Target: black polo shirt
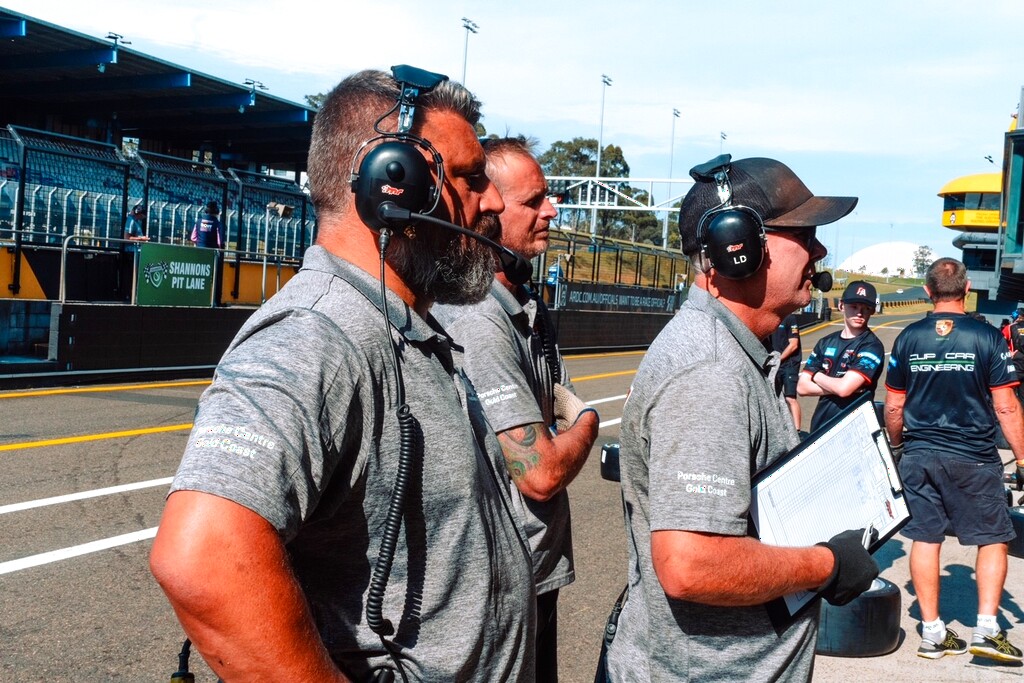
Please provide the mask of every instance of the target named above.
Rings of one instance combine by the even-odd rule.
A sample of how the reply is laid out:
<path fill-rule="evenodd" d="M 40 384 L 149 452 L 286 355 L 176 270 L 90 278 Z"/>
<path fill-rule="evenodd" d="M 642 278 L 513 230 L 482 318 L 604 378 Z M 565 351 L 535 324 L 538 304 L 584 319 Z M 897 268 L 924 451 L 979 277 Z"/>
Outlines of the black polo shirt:
<path fill-rule="evenodd" d="M 890 358 L 886 382 L 887 390 L 905 394 L 904 417 L 906 449 L 908 453 L 919 449 L 940 450 L 984 462 L 1000 461 L 995 445 L 996 419 L 991 400 L 992 388 L 1016 387 L 1019 383 L 1005 340 L 996 328 L 963 314 L 929 313 L 925 318 L 908 326 L 896 339 Z"/>

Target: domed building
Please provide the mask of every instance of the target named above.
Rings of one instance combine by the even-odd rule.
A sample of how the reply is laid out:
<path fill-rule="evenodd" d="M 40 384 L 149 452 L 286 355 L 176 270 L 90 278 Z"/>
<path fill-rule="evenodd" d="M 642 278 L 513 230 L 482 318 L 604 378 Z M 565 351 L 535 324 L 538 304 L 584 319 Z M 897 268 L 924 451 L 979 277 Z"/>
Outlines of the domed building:
<path fill-rule="evenodd" d="M 838 269 L 851 272 L 882 276 L 886 275 L 897 276 L 901 267 L 907 276 L 915 276 L 914 263 L 914 254 L 920 246 L 911 242 L 899 241 L 880 243 L 864 248 L 854 253 L 839 264 Z"/>

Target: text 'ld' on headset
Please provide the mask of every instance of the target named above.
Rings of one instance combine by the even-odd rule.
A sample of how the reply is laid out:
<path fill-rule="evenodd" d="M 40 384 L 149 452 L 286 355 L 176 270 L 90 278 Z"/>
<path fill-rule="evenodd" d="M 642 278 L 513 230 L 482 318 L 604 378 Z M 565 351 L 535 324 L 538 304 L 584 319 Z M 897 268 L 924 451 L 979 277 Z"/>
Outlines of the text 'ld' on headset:
<path fill-rule="evenodd" d="M 690 176 L 697 182 L 715 184 L 721 204 L 705 212 L 698 225 L 697 236 L 702 254 L 719 275 L 728 279 L 739 280 L 753 276 L 761 267 L 768 249 L 763 220 L 755 210 L 749 207 L 733 203 L 732 188 L 729 176 L 731 169 L 731 154 L 724 154 L 690 169 Z M 812 286 L 821 291 L 830 291 L 833 283 L 832 275 L 826 271 L 815 272 L 811 280 Z"/>
<path fill-rule="evenodd" d="M 527 260 L 503 246 L 473 231 L 432 216 L 440 201 L 445 175 L 443 158 L 429 141 L 411 133 L 418 98 L 446 80 L 447 76 L 404 65 L 392 66 L 392 74 L 401 87 L 397 103 L 374 123 L 374 131 L 378 134 L 361 145 L 353 161 L 350 181 L 358 215 L 369 228 L 376 231 L 393 230 L 418 222 L 425 222 L 443 227 L 482 242 L 495 251 L 505 276 L 515 284 L 524 284 L 532 276 L 532 266 Z M 380 124 L 397 109 L 399 110 L 398 130 L 392 133 L 381 130 Z M 436 183 L 428 161 L 422 151 L 430 155 L 436 172 Z M 364 155 L 363 151 L 368 145 L 384 140 Z"/>
<path fill-rule="evenodd" d="M 703 255 L 714 269 L 723 277 L 736 280 L 748 278 L 758 271 L 763 263 L 766 250 L 766 238 L 762 219 L 756 211 L 749 207 L 733 203 L 729 174 L 731 170 L 731 155 L 723 154 L 690 170 L 690 175 L 698 183 L 715 183 L 720 204 L 704 213 L 697 227 L 697 238 Z"/>

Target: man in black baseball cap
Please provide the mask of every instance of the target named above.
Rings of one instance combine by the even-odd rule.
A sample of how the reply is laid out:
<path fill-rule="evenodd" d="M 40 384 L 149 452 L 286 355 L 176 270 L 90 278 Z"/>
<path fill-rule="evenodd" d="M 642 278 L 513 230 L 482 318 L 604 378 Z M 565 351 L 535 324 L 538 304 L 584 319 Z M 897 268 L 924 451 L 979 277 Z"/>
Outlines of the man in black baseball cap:
<path fill-rule="evenodd" d="M 752 473 L 772 464 L 799 443 L 797 429 L 782 399 L 778 353 L 769 352 L 764 343 L 785 316 L 809 304 L 816 263 L 827 253 L 815 234 L 816 226 L 836 221 L 854 209 L 856 197 L 815 197 L 786 165 L 771 159 L 732 160 L 727 154 L 690 170 L 696 182 L 682 203 L 680 217 L 681 246 L 698 272 L 686 301 L 649 348 L 635 378 L 621 419 L 621 478 L 630 557 L 629 593 L 620 611 L 614 638 L 607 646 L 606 671 L 609 681 L 742 679 L 809 680 L 813 665 L 817 617 L 810 609 L 777 632 L 766 610 L 772 600 L 799 590 L 817 591 L 833 604 L 846 604 L 870 586 L 879 569 L 862 545 L 862 530 L 846 530 L 819 546 L 782 548 L 763 544 L 748 533 Z"/>
<path fill-rule="evenodd" d="M 853 402 L 863 393 L 870 392 L 873 396 L 883 369 L 884 348 L 880 340 L 868 327 L 868 323 L 878 304 L 877 290 L 869 281 L 853 281 L 846 287 L 839 304 L 844 316 L 844 328 L 820 339 L 809 357 L 798 383 L 798 393 L 802 396 L 818 396 L 820 399 L 813 415 L 810 428 L 812 432 Z"/>

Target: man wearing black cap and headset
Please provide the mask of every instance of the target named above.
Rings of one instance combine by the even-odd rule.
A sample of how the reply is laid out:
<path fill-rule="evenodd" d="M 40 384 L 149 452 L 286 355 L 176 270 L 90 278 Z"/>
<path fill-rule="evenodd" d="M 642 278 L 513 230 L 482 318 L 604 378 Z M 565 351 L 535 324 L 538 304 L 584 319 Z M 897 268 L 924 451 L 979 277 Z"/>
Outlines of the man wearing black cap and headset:
<path fill-rule="evenodd" d="M 873 395 L 882 372 L 884 356 L 884 345 L 868 327 L 868 323 L 877 306 L 877 294 L 873 285 L 864 281 L 853 281 L 846 288 L 840 301 L 840 308 L 845 316 L 843 329 L 820 339 L 812 352 L 798 381 L 798 395 L 820 397 L 809 427 L 812 432 L 853 403 L 862 393 L 869 392 Z"/>
<path fill-rule="evenodd" d="M 868 588 L 879 570 L 863 546 L 861 530 L 849 530 L 813 547 L 778 547 L 761 544 L 750 532 L 751 477 L 798 444 L 798 436 L 776 377 L 780 357 L 763 345 L 785 316 L 810 302 L 812 281 L 819 281 L 813 265 L 827 253 L 815 236 L 816 226 L 837 221 L 854 209 L 854 197 L 815 197 L 789 168 L 775 160 L 759 158 L 735 161 L 724 155 L 690 171 L 696 181 L 679 210 L 682 247 L 698 272 L 687 300 L 651 346 L 638 371 L 624 409 L 621 431 L 621 475 L 629 550 L 629 591 L 619 614 L 616 635 L 607 648 L 605 678 L 610 681 L 687 680 L 810 680 L 816 640 L 817 610 L 809 609 L 778 631 L 765 604 L 799 590 L 817 591 L 834 604 L 845 604 Z"/>

